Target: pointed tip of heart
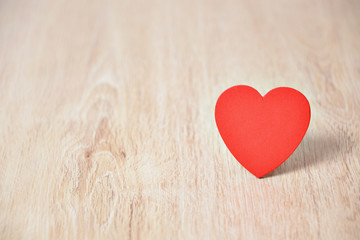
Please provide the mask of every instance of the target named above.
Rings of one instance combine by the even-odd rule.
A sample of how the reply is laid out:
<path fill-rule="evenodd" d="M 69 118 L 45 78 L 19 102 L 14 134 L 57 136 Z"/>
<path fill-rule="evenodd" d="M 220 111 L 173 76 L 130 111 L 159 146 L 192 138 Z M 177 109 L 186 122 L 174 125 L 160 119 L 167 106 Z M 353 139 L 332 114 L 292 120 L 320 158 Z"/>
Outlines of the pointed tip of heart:
<path fill-rule="evenodd" d="M 268 174 L 269 174 L 269 172 L 264 174 L 263 172 L 262 174 L 256 173 L 252 173 L 253 175 L 259 179 L 261 179 L 267 175 Z"/>
<path fill-rule="evenodd" d="M 265 173 L 253 173 L 249 171 L 249 172 L 257 178 L 259 179 L 263 179 L 269 177 L 267 176 L 272 176 L 269 174 L 275 170 L 276 169 L 272 169 L 274 170 L 268 171 Z"/>

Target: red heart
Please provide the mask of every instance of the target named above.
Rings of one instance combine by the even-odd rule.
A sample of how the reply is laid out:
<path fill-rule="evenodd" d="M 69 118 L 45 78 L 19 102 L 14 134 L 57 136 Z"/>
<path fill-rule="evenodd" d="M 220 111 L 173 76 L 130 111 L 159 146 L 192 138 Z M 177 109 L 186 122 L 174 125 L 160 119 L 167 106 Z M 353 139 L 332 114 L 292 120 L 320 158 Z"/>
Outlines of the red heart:
<path fill-rule="evenodd" d="M 308 101 L 305 96 L 298 91 L 294 89 L 286 87 L 275 88 L 269 92 L 263 97 L 253 88 L 248 86 L 241 85 L 232 87 L 223 92 L 217 101 L 215 108 L 215 120 L 221 136 L 226 145 L 232 154 L 246 169 L 259 178 L 267 174 L 272 171 L 284 162 L 295 150 L 303 138 L 308 128 L 310 120 L 310 106 Z"/>

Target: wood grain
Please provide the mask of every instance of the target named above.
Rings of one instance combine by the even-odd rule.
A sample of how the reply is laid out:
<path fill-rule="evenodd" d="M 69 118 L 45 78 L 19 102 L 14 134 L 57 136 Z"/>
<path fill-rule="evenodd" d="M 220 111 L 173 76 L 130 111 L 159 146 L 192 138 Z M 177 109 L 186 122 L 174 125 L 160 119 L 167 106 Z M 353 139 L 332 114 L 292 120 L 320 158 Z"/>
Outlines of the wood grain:
<path fill-rule="evenodd" d="M 0 8 L 0 239 L 360 239 L 360 1 L 259 1 L 182 0 L 86 1 L 40 1 L 1 0 Z M 240 166 L 223 144 L 214 122 L 214 107 L 218 95 L 228 87 L 240 84 L 252 85 L 263 94 L 278 86 L 295 87 L 307 96 L 313 109 L 309 131 L 297 150 L 285 163 L 264 179 L 257 179 Z"/>

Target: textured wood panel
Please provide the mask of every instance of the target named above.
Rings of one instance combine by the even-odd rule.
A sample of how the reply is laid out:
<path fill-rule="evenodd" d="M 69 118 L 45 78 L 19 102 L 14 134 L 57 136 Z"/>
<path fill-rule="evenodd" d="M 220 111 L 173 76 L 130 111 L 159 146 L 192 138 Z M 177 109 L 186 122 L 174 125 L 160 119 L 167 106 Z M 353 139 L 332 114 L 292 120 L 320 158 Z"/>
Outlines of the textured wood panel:
<path fill-rule="evenodd" d="M 360 225 L 360 1 L 196 1 L 190 0 L 174 1 L 62 1 L 21 1 L 1 0 L 0 5 L 0 239 L 299 239 L 359 239 Z M 227 88 L 239 84 L 251 85 L 264 94 L 275 86 L 295 87 L 307 96 L 312 108 L 312 119 L 308 133 L 297 150 L 285 163 L 264 179 L 257 179 L 240 166 L 227 150 L 217 131 L 214 119 L 214 108 L 217 97 Z"/>

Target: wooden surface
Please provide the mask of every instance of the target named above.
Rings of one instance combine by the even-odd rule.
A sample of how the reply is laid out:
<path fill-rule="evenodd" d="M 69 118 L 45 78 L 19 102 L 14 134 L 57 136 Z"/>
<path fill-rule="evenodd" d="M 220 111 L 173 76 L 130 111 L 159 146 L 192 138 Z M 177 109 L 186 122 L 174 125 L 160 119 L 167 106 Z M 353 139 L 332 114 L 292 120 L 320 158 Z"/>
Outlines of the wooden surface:
<path fill-rule="evenodd" d="M 360 1 L 195 1 L 191 0 L 171 1 L 22 1 L 0 0 L 0 239 L 360 239 Z M 264 179 L 258 179 L 245 170 L 231 155 L 220 138 L 214 120 L 214 107 L 218 95 L 228 87 L 240 84 L 252 85 L 263 94 L 278 86 L 295 87 L 307 96 L 313 109 L 309 131 L 297 150 L 285 163 Z"/>

